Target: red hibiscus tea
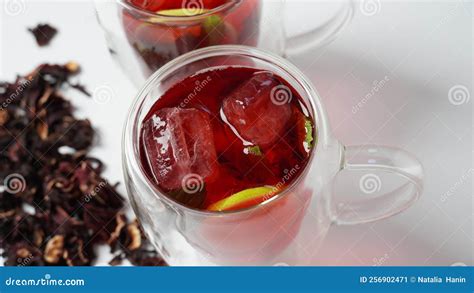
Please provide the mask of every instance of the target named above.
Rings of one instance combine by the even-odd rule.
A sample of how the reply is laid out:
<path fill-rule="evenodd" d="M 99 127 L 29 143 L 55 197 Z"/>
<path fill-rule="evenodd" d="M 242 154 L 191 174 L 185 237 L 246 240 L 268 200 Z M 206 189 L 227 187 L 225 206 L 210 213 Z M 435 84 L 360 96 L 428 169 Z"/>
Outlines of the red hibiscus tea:
<path fill-rule="evenodd" d="M 122 10 L 122 22 L 127 39 L 141 62 L 144 73 L 148 76 L 169 61 L 189 51 L 213 45 L 236 44 L 253 46 L 257 45 L 259 33 L 259 25 L 261 10 L 261 4 L 259 0 L 249 0 L 243 1 L 232 0 L 126 0 L 140 11 L 146 12 L 145 14 L 128 10 Z"/>
<path fill-rule="evenodd" d="M 309 113 L 302 99 L 294 89 L 279 76 L 271 72 L 248 67 L 234 67 L 217 67 L 202 71 L 186 78 L 172 87 L 154 104 L 142 123 L 140 152 L 142 164 L 146 174 L 164 194 L 181 204 L 191 208 L 212 211 L 226 211 L 244 209 L 268 200 L 289 186 L 304 170 L 316 141 L 314 120 Z"/>

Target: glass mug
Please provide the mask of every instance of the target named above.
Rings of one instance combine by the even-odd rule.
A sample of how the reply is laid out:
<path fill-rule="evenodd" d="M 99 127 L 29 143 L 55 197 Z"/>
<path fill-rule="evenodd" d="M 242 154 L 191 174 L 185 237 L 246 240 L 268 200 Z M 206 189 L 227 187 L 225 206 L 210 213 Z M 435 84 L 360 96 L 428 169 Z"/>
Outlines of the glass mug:
<path fill-rule="evenodd" d="M 285 0 L 229 0 L 220 6 L 210 10 L 204 9 L 204 0 L 182 0 L 183 11 L 177 15 L 166 15 L 147 11 L 131 4 L 129 0 L 96 0 L 96 9 L 98 20 L 105 33 L 105 37 L 110 51 L 115 60 L 119 63 L 126 74 L 137 86 L 141 86 L 148 77 L 167 62 L 187 52 L 204 47 L 215 45 L 235 44 L 253 46 L 268 50 L 280 55 L 314 45 L 320 45 L 331 41 L 351 19 L 354 10 L 351 0 L 336 1 L 337 9 L 328 11 L 333 16 L 321 25 L 313 29 L 292 37 L 286 36 L 282 12 L 285 5 Z M 152 1 L 143 0 L 142 3 L 152 3 Z"/>
<path fill-rule="evenodd" d="M 148 237 L 170 265 L 272 265 L 282 263 L 290 265 L 316 265 L 315 255 L 331 224 L 351 224 L 371 222 L 397 214 L 412 205 L 421 194 L 423 173 L 422 166 L 413 156 L 402 150 L 383 146 L 343 146 L 333 137 L 329 128 L 327 115 L 313 86 L 295 66 L 279 56 L 251 47 L 227 45 L 210 47 L 190 52 L 175 59 L 161 68 L 150 77 L 134 101 L 125 124 L 123 139 L 123 161 L 126 185 L 132 206 Z M 177 82 L 194 73 L 217 65 L 234 66 L 248 66 L 273 72 L 285 79 L 302 97 L 314 120 L 316 129 L 316 144 L 307 165 L 297 178 L 283 191 L 265 202 L 243 210 L 218 212 L 189 209 L 161 193 L 144 173 L 139 156 L 139 135 L 142 121 L 152 106 L 161 95 Z M 347 197 L 341 197 L 335 193 L 339 177 L 347 177 L 349 181 L 360 183 L 359 187 L 364 193 L 363 197 L 354 196 L 355 190 Z M 380 189 L 382 184 L 391 190 L 373 194 L 374 189 Z M 357 179 L 363 173 L 362 180 Z"/>

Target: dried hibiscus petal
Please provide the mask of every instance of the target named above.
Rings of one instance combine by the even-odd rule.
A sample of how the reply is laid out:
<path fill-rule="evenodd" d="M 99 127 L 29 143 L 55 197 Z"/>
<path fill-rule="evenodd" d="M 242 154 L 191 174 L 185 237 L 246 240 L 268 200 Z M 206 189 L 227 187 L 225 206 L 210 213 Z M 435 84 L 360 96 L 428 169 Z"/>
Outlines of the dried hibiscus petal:
<path fill-rule="evenodd" d="M 23 177 L 25 184 L 18 190 L 0 189 L 0 246 L 6 265 L 60 265 L 79 266 L 92 265 L 96 259 L 95 247 L 100 244 L 108 244 L 115 255 L 110 264 L 116 265 L 126 258 L 135 265 L 166 265 L 157 252 L 153 250 L 136 221 L 129 221 L 123 212 L 123 198 L 117 191 L 117 185 L 111 184 L 102 176 L 103 166 L 102 161 L 88 156 L 88 150 L 92 144 L 94 136 L 94 130 L 89 120 L 81 120 L 74 117 L 72 104 L 59 93 L 64 84 L 75 87 L 84 92 L 81 86 L 70 85 L 69 78 L 80 71 L 79 64 L 70 62 L 65 65 L 42 64 L 26 76 L 19 77 L 12 83 L 0 82 L 0 104 L 10 101 L 0 112 L 0 148 L 6 150 L 0 153 L 0 183 L 12 174 Z"/>
<path fill-rule="evenodd" d="M 49 240 L 46 245 L 44 253 L 44 258 L 46 262 L 53 264 L 57 264 L 62 257 L 64 249 L 64 236 L 62 235 L 56 235 Z"/>
<path fill-rule="evenodd" d="M 57 33 L 57 29 L 47 24 L 39 24 L 34 28 L 30 28 L 28 29 L 34 36 L 38 45 L 41 46 L 47 46 Z"/>

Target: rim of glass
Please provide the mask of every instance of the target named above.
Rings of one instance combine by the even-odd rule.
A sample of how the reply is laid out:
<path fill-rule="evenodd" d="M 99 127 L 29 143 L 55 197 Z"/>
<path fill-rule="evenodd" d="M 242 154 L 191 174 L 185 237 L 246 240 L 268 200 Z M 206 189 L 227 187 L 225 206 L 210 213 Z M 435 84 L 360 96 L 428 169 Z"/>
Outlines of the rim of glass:
<path fill-rule="evenodd" d="M 129 166 L 124 166 L 124 170 L 131 168 L 140 175 L 139 180 L 143 181 L 153 192 L 155 196 L 157 196 L 171 206 L 176 206 L 190 213 L 212 216 L 235 214 L 250 212 L 260 207 L 268 205 L 285 197 L 292 192 L 295 187 L 307 173 L 314 159 L 316 153 L 320 151 L 329 140 L 329 133 L 327 117 L 322 106 L 319 96 L 311 83 L 299 69 L 294 65 L 280 56 L 252 47 L 240 45 L 218 45 L 204 48 L 189 52 L 174 59 L 163 66 L 150 76 L 136 96 L 128 112 L 124 127 L 122 142 L 125 162 Z M 308 101 L 308 109 L 313 116 L 315 123 L 316 143 L 316 147 L 312 149 L 308 161 L 301 174 L 289 185 L 285 189 L 269 199 L 256 205 L 246 208 L 236 210 L 224 211 L 212 211 L 192 209 L 180 203 L 165 195 L 148 177 L 142 167 L 139 151 L 135 138 L 139 137 L 138 118 L 144 109 L 142 108 L 148 93 L 155 86 L 156 82 L 166 76 L 168 76 L 181 67 L 200 60 L 213 57 L 226 56 L 235 55 L 252 58 L 256 58 L 263 62 L 271 64 L 278 67 L 293 78 L 303 89 Z M 131 155 L 129 151 L 131 147 Z"/>
<path fill-rule="evenodd" d="M 189 21 L 200 20 L 214 14 L 225 11 L 233 7 L 237 4 L 243 0 L 233 0 L 225 3 L 219 6 L 197 15 L 181 16 L 177 16 L 165 15 L 152 12 L 148 11 L 137 6 L 126 0 L 116 0 L 117 3 L 126 9 L 134 12 L 144 17 L 152 18 L 154 19 L 173 22 L 185 21 Z"/>

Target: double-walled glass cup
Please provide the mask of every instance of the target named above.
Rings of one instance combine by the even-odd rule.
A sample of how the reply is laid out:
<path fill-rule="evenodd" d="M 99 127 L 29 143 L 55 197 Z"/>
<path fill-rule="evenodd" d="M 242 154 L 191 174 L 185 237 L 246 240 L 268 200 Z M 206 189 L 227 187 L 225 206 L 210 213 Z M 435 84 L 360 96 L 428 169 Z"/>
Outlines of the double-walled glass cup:
<path fill-rule="evenodd" d="M 391 147 L 367 145 L 361 146 L 343 146 L 332 136 L 321 100 L 310 81 L 293 65 L 281 57 L 254 48 L 242 46 L 215 46 L 194 51 L 177 58 L 164 66 L 150 77 L 135 99 L 126 122 L 123 137 L 123 160 L 126 183 L 132 206 L 152 242 L 170 265 L 272 265 L 280 263 L 291 265 L 316 265 L 315 255 L 331 224 L 351 224 L 371 222 L 397 214 L 412 205 L 421 194 L 423 173 L 422 166 L 413 156 L 402 150 Z M 307 165 L 285 190 L 265 202 L 242 210 L 222 212 L 214 212 L 190 209 L 176 202 L 161 192 L 146 175 L 140 160 L 139 140 L 142 121 L 154 103 L 173 85 L 188 76 L 213 66 L 248 66 L 273 72 L 285 79 L 301 96 L 314 121 L 316 130 L 316 141 Z M 282 182 L 286 183 L 300 166 L 294 166 L 295 170 L 289 170 Z"/>
<path fill-rule="evenodd" d="M 311 46 L 324 44 L 334 39 L 337 35 L 349 22 L 354 12 L 352 0 L 322 1 L 303 1 L 298 4 L 314 12 L 317 18 L 323 18 L 324 21 L 309 29 L 292 36 L 286 34 L 285 14 L 287 14 L 287 6 L 294 6 L 293 1 L 277 0 L 226 0 L 223 4 L 212 9 L 204 9 L 206 1 L 200 0 L 171 0 L 181 5 L 178 13 L 170 11 L 151 12 L 131 3 L 142 3 L 143 7 L 152 6 L 153 1 L 111 0 L 95 0 L 97 17 L 102 28 L 111 54 L 127 75 L 137 86 L 141 86 L 148 77 L 167 62 L 185 53 L 208 46 L 233 44 L 257 47 L 282 55 L 300 50 Z M 308 27 L 296 15 L 286 20 L 301 23 L 300 27 Z M 328 17 L 320 17 L 323 12 Z"/>

